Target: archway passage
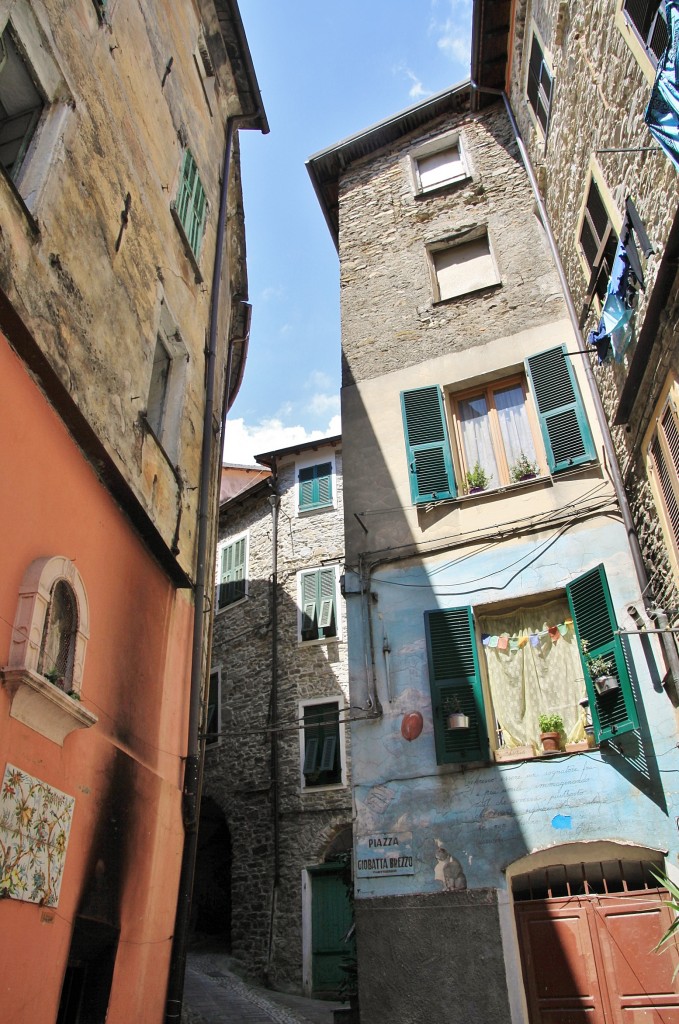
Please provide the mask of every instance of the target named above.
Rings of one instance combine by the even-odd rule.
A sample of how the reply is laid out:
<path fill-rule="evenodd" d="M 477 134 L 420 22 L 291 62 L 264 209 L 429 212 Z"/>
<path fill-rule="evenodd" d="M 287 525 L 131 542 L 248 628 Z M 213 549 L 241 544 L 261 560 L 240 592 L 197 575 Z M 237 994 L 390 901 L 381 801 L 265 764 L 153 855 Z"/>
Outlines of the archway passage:
<path fill-rule="evenodd" d="M 203 796 L 201 803 L 197 855 L 192 904 L 192 933 L 218 937 L 223 941 L 227 952 L 231 951 L 231 873 L 232 855 L 230 830 L 224 813 L 215 800 L 208 796 Z"/>
<path fill-rule="evenodd" d="M 515 876 L 512 883 L 519 944 L 530 1024 L 672 1024 L 679 1024 L 679 985 L 675 973 L 679 959 L 676 945 L 661 954 L 653 950 L 673 919 L 664 902 L 669 894 L 658 883 L 652 872 L 663 866 L 661 858 L 657 861 L 611 861 L 553 865 Z"/>

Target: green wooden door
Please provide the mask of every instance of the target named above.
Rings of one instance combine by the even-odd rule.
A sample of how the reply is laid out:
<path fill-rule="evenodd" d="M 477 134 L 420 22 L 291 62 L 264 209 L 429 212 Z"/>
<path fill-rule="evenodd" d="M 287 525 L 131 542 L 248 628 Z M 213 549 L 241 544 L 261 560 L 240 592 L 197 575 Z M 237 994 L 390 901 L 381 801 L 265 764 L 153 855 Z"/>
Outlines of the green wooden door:
<path fill-rule="evenodd" d="M 314 997 L 337 997 L 345 974 L 341 967 L 344 960 L 353 953 L 353 940 L 343 941 L 352 924 L 351 907 L 346 889 L 338 865 L 329 864 L 310 869 L 312 892 L 312 987 Z"/>

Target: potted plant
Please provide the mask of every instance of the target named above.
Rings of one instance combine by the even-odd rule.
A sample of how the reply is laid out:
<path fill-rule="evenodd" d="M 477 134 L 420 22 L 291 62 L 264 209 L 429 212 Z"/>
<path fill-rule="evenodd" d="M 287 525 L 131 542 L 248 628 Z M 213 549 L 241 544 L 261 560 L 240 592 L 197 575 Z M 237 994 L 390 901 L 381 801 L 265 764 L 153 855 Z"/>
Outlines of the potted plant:
<path fill-rule="evenodd" d="M 530 460 L 524 452 L 521 452 L 510 470 L 510 475 L 512 482 L 518 482 L 534 478 L 539 474 L 539 468 L 537 462 Z"/>
<path fill-rule="evenodd" d="M 65 688 L 65 682 L 64 677 L 58 670 L 54 669 L 43 673 L 44 677 L 51 683 L 59 689 L 64 690 Z"/>
<path fill-rule="evenodd" d="M 563 729 L 563 720 L 561 715 L 557 714 L 541 714 L 539 718 L 540 737 L 544 751 L 549 751 L 553 752 L 560 750 L 560 734 Z"/>
<path fill-rule="evenodd" d="M 466 475 L 468 494 L 477 493 L 486 489 L 492 476 L 487 474 L 478 461 L 477 461 L 471 470 L 467 470 Z"/>
<path fill-rule="evenodd" d="M 619 689 L 619 682 L 616 676 L 611 673 L 610 659 L 601 655 L 592 657 L 588 656 L 589 642 L 583 639 L 581 643 L 581 648 L 587 664 L 587 669 L 598 694 L 608 693 Z"/>
<path fill-rule="evenodd" d="M 470 724 L 469 716 L 465 714 L 460 705 L 457 697 L 453 697 L 453 707 L 447 712 L 446 719 L 446 723 L 447 729 L 452 730 L 468 729 Z"/>

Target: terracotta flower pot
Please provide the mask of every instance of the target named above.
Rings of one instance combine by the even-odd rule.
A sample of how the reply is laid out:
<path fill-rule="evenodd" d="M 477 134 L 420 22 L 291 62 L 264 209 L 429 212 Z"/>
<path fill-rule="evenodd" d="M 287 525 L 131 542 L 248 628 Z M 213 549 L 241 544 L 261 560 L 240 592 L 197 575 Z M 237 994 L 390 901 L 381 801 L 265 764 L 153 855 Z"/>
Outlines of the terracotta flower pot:
<path fill-rule="evenodd" d="M 547 732 L 540 734 L 540 737 L 544 751 L 554 752 L 560 750 L 560 736 L 559 732 Z"/>

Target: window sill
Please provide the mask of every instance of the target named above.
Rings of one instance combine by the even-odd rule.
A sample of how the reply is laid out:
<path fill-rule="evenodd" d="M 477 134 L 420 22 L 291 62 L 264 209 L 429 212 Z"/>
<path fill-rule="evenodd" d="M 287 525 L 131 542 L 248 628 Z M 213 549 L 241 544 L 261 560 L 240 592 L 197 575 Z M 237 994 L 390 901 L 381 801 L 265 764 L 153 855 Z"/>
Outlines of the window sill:
<path fill-rule="evenodd" d="M 477 296 L 482 292 L 488 292 L 498 289 L 502 287 L 502 280 L 500 279 L 481 284 L 459 293 L 442 299 L 436 299 L 431 303 L 434 309 L 445 306 L 472 295 Z"/>
<path fill-rule="evenodd" d="M 427 189 L 419 189 L 413 192 L 415 200 L 421 200 L 433 196 L 437 196 L 460 188 L 473 182 L 473 176 L 467 173 L 459 177 L 437 185 L 432 186 Z"/>
<path fill-rule="evenodd" d="M 323 513 L 336 510 L 337 506 L 332 503 L 310 507 L 297 509 L 297 516 L 300 518 L 305 518 L 318 513 Z"/>
<path fill-rule="evenodd" d="M 221 607 L 217 607 L 215 610 L 215 616 L 220 615 L 238 606 L 242 605 L 248 601 L 248 594 L 239 599 L 235 601 L 229 603 Z"/>
<path fill-rule="evenodd" d="M 170 202 L 170 208 L 172 216 L 181 238 L 185 252 L 194 272 L 195 281 L 198 285 L 204 281 L 196 255 L 193 251 L 178 213 L 174 201 Z"/>
<path fill-rule="evenodd" d="M 4 168 L 0 164 L 0 179 L 4 184 L 4 188 L 9 194 L 20 215 L 24 218 L 28 225 L 31 234 L 34 239 L 38 238 L 40 234 L 40 229 L 36 220 L 26 204 L 21 194 L 18 190 L 13 180 Z"/>
<path fill-rule="evenodd" d="M 303 796 L 310 795 L 317 793 L 322 793 L 342 791 L 346 791 L 347 787 L 346 784 L 342 782 L 316 786 L 305 786 L 301 787 L 301 793 Z"/>
<path fill-rule="evenodd" d="M 25 668 L 4 668 L 1 673 L 3 684 L 11 699 L 10 716 L 21 722 L 57 744 L 62 745 L 67 735 L 76 729 L 86 729 L 97 723 L 99 718 L 42 676 Z"/>
<path fill-rule="evenodd" d="M 522 746 L 516 748 L 503 750 L 497 748 L 494 752 L 494 759 L 496 764 L 521 762 L 530 760 L 545 761 L 551 758 L 569 756 L 588 752 L 600 749 L 596 746 L 590 746 L 585 740 L 580 743 L 567 743 L 564 749 L 553 751 L 545 751 L 535 754 L 531 747 Z"/>
<path fill-rule="evenodd" d="M 298 639 L 298 646 L 310 647 L 324 645 L 341 642 L 341 638 L 337 636 L 333 636 L 331 637 L 325 637 L 307 640 L 302 639 Z"/>
<path fill-rule="evenodd" d="M 554 477 L 548 474 L 542 474 L 526 480 L 522 480 L 492 488 L 487 488 L 481 491 L 460 495 L 457 500 L 464 503 L 471 501 L 502 495 L 519 490 L 530 489 L 534 489 L 538 487 L 554 485 Z"/>

